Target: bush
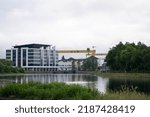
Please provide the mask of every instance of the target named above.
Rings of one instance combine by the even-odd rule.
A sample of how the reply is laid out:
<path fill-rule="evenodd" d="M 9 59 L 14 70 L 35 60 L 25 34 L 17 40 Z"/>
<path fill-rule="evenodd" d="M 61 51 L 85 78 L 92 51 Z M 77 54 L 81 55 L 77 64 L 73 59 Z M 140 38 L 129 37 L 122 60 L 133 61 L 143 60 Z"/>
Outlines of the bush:
<path fill-rule="evenodd" d="M 30 83 L 28 84 L 11 84 L 4 87 L 0 89 L 0 97 L 5 97 L 13 99 L 50 99 L 54 100 L 77 99 L 98 99 L 98 96 L 100 96 L 100 93 L 95 89 L 89 89 L 89 88 L 78 85 L 68 85 L 64 83 L 54 83 L 48 84 L 34 83 Z"/>
<path fill-rule="evenodd" d="M 21 68 L 19 68 L 13 67 L 13 63 L 10 61 L 4 60 L 0 60 L 0 73 L 24 73 L 24 70 Z"/>

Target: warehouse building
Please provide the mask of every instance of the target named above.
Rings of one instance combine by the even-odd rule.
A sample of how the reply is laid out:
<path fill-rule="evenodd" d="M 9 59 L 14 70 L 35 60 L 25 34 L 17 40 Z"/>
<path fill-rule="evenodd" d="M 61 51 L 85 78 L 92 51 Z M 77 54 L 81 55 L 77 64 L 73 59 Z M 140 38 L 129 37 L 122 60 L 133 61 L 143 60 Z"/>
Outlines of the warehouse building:
<path fill-rule="evenodd" d="M 6 60 L 8 60 L 13 61 L 14 65 L 14 66 L 22 68 L 26 70 L 27 71 L 38 71 L 42 72 L 57 71 L 58 69 L 58 54 L 54 47 L 50 46 L 52 45 L 38 44 L 27 44 L 25 45 L 17 45 L 10 49 L 6 50 Z"/>

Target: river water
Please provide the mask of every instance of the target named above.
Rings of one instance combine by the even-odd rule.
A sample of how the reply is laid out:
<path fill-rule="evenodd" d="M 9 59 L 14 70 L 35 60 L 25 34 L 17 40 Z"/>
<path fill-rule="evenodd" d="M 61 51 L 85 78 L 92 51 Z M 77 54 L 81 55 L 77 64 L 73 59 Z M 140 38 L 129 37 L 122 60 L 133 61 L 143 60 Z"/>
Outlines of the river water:
<path fill-rule="evenodd" d="M 89 87 L 93 88 L 97 88 L 101 93 L 108 93 L 106 92 L 110 90 L 114 90 L 116 91 L 121 89 L 123 87 L 121 86 L 126 86 L 130 87 L 137 88 L 136 90 L 139 92 L 142 92 L 146 94 L 150 95 L 150 79 L 145 79 L 143 78 L 142 80 L 140 79 L 133 80 L 132 78 L 128 79 L 124 78 L 116 79 L 110 78 L 106 78 L 98 76 L 91 75 L 85 74 L 27 74 L 23 75 L 1 75 L 0 78 L 0 84 L 1 86 L 12 83 L 21 83 L 38 82 L 44 83 L 59 82 L 63 82 L 69 84 L 78 84 Z"/>

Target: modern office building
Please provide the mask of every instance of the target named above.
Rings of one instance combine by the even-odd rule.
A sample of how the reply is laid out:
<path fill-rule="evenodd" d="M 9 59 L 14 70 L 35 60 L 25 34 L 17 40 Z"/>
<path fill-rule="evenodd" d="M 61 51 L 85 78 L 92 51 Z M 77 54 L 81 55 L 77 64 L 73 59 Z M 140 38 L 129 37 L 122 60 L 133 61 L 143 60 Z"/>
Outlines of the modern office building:
<path fill-rule="evenodd" d="M 54 47 L 50 46 L 52 45 L 38 44 L 28 44 L 24 45 L 17 45 L 10 49 L 6 50 L 6 59 L 14 62 L 14 66 L 22 68 L 28 71 L 41 71 L 43 72 L 48 71 L 46 72 L 53 71 L 57 71 L 58 69 L 58 54 Z"/>

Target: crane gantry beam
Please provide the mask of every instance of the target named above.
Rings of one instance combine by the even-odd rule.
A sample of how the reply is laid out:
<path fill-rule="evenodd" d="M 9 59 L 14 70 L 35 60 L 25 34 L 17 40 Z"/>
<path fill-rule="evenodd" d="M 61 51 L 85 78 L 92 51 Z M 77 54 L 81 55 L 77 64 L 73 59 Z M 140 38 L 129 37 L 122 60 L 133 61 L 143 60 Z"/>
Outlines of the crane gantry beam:
<path fill-rule="evenodd" d="M 108 54 L 106 53 L 95 53 L 95 56 L 106 56 Z M 91 56 L 90 52 L 88 55 L 87 53 L 87 56 Z"/>
<path fill-rule="evenodd" d="M 56 52 L 61 53 L 86 53 L 86 56 L 106 56 L 108 54 L 106 53 L 96 53 L 96 50 L 92 49 L 94 50 L 90 50 L 88 47 L 87 50 L 59 50 Z"/>
<path fill-rule="evenodd" d="M 61 53 L 85 53 L 89 54 L 93 56 L 95 56 L 96 50 L 92 50 L 89 49 L 85 50 L 59 50 L 56 52 Z"/>

